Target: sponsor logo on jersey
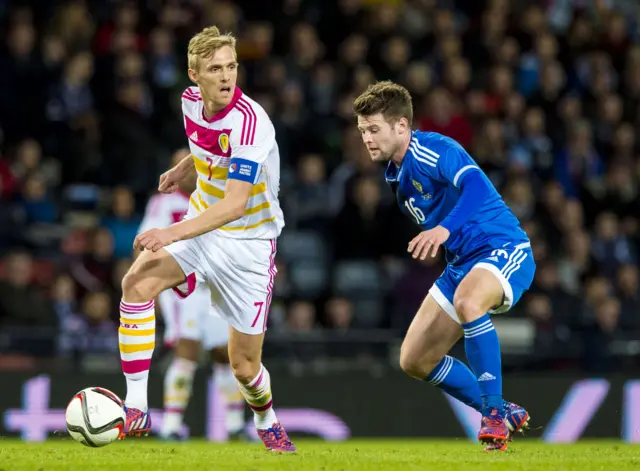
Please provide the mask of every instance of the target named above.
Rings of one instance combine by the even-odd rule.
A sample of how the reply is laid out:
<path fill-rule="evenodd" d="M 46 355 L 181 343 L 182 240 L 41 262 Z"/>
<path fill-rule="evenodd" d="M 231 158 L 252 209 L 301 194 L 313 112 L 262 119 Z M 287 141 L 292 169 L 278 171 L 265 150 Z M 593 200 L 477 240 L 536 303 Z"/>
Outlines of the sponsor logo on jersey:
<path fill-rule="evenodd" d="M 233 173 L 237 171 L 237 165 L 234 163 L 230 165 L 229 169 L 229 173 Z"/>
<path fill-rule="evenodd" d="M 195 131 L 189 136 L 190 138 L 190 139 L 197 142 L 198 140 L 198 135 L 197 131 Z"/>

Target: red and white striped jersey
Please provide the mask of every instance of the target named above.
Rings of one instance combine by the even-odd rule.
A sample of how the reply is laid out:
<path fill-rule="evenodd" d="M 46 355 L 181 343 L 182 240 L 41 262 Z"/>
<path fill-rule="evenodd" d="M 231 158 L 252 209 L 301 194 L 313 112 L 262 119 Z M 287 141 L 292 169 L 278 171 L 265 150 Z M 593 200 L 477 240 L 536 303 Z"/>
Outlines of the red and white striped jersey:
<path fill-rule="evenodd" d="M 201 212 L 224 197 L 226 182 L 229 177 L 253 183 L 253 188 L 243 217 L 218 229 L 223 236 L 245 239 L 273 239 L 278 237 L 284 225 L 284 219 L 278 198 L 280 174 L 280 158 L 273 124 L 262 107 L 236 87 L 231 103 L 209 119 L 205 117 L 202 98 L 198 87 L 188 87 L 182 95 L 182 106 L 186 133 L 198 176 L 197 187 L 190 199 L 188 218 Z"/>
<path fill-rule="evenodd" d="M 169 194 L 157 194 L 151 197 L 146 207 L 143 219 L 137 233 L 141 233 L 153 228 L 165 228 L 183 219 L 187 212 L 189 207 L 189 195 L 181 191 L 179 191 Z"/>

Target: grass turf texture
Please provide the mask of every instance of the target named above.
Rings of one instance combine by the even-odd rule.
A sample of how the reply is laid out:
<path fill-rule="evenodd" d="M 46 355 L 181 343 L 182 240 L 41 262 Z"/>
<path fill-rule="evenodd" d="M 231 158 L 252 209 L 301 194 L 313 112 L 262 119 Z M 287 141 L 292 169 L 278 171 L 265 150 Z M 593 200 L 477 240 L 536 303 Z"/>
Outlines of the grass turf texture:
<path fill-rule="evenodd" d="M 167 470 L 225 470 L 244 471 L 295 470 L 314 471 L 415 470 L 436 469 L 440 471 L 486 469 L 493 471 L 574 470 L 588 471 L 593 470 L 619 471 L 640 469 L 640 446 L 611 441 L 585 441 L 570 445 L 551 445 L 532 440 L 521 440 L 511 444 L 506 452 L 485 453 L 479 445 L 463 440 L 440 441 L 420 440 L 355 440 L 338 443 L 331 443 L 314 440 L 297 440 L 299 451 L 294 454 L 280 455 L 271 453 L 261 448 L 262 444 L 215 444 L 199 441 L 175 444 L 159 442 L 152 439 L 130 439 L 97 449 L 87 448 L 69 439 L 33 444 L 4 439 L 0 441 L 0 470 L 12 471 L 17 470 L 99 470 L 116 469 L 120 471 Z"/>

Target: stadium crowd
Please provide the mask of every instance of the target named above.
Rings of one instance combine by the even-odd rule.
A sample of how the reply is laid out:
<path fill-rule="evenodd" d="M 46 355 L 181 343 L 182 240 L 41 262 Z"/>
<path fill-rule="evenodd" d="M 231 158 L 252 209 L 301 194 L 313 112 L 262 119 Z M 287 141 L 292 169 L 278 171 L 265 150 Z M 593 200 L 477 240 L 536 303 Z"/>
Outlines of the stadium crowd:
<path fill-rule="evenodd" d="M 382 169 L 370 161 L 354 123 L 351 106 L 354 97 L 375 79 L 391 79 L 405 85 L 413 95 L 417 128 L 440 132 L 458 140 L 481 165 L 529 233 L 538 267 L 533 289 L 509 316 L 529 319 L 536 327 L 535 347 L 546 367 L 561 367 L 570 345 L 579 343 L 581 354 L 571 365 L 606 371 L 620 367 L 613 341 L 640 339 L 639 245 L 640 241 L 640 146 L 635 133 L 640 123 L 640 4 L 633 1 L 565 1 L 313 0 L 229 1 L 171 0 L 123 1 L 91 0 L 13 2 L 0 0 L 3 48 L 0 52 L 0 248 L 2 255 L 0 290 L 0 332 L 10 332 L 2 348 L 49 354 L 55 350 L 117 351 L 116 321 L 121 279 L 131 261 L 132 243 L 146 203 L 175 150 L 186 145 L 179 96 L 187 85 L 186 44 L 193 33 L 210 23 L 239 37 L 240 86 L 267 110 L 275 124 L 282 162 L 281 196 L 287 225 L 279 242 L 276 295 L 269 319 L 270 330 L 283 333 L 384 329 L 401 334 L 443 266 L 442 256 L 424 263 L 412 262 L 405 247 L 417 229 L 398 211 L 393 194 L 385 187 Z M 61 333 L 55 342 L 24 342 L 39 327 L 57 327 Z"/>

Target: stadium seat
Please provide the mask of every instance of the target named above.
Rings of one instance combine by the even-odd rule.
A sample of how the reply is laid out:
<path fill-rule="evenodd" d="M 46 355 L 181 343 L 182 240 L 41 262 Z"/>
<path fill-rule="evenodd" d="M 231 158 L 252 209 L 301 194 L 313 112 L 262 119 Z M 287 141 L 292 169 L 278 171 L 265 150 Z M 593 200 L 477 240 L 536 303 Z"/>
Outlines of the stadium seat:
<path fill-rule="evenodd" d="M 374 261 L 364 261 L 346 261 L 338 262 L 333 273 L 333 291 L 338 295 L 350 298 L 355 297 L 378 297 L 383 296 L 385 292 L 382 274 L 378 263 Z"/>
<path fill-rule="evenodd" d="M 323 261 L 327 260 L 328 254 L 328 250 L 325 242 L 319 234 L 311 231 L 291 231 L 284 230 L 278 241 L 278 255 L 286 262 L 290 262 L 300 260 L 308 260 Z"/>
<path fill-rule="evenodd" d="M 304 298 L 315 298 L 321 295 L 327 287 L 328 269 L 328 262 L 319 260 L 301 260 L 293 262 L 289 265 L 289 277 L 291 281 L 292 288 L 295 295 Z"/>

